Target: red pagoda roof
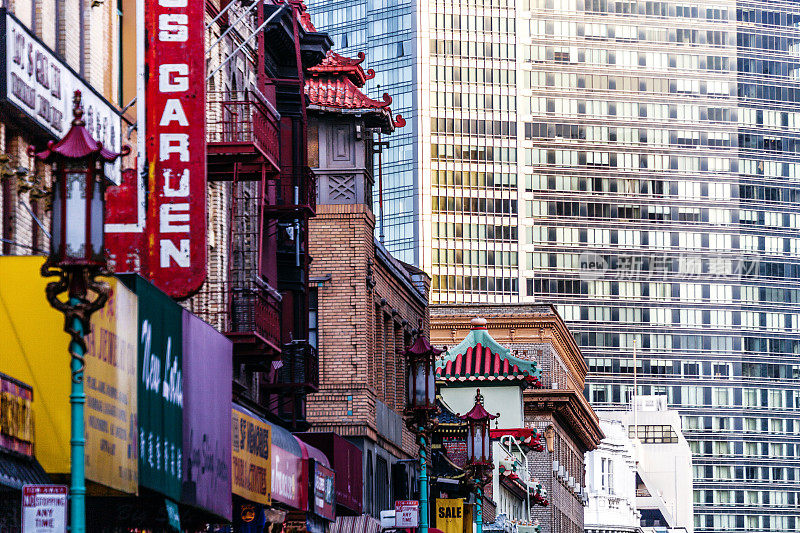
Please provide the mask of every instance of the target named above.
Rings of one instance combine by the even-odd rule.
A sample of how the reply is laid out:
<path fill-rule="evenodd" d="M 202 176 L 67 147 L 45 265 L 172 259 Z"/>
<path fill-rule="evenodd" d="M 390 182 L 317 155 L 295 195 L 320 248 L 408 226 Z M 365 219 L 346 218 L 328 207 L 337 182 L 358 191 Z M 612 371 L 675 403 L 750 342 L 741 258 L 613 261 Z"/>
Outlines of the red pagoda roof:
<path fill-rule="evenodd" d="M 375 78 L 375 73 L 372 68 L 365 72 L 361 66 L 366 57 L 364 52 L 359 52 L 356 59 L 346 57 L 332 51 L 328 51 L 325 58 L 322 63 L 308 69 L 309 72 L 312 77 L 327 76 L 346 76 L 359 88 L 363 87 L 366 81 Z"/>
<path fill-rule="evenodd" d="M 467 348 L 466 353 L 456 355 L 455 359 L 448 361 L 436 370 L 437 378 L 452 382 L 474 380 L 485 381 L 512 381 L 521 380 L 533 383 L 538 383 L 538 378 L 528 368 L 524 368 L 497 353 L 493 353 L 489 347 L 484 347 L 480 343 L 473 347 Z"/>
<path fill-rule="evenodd" d="M 543 451 L 544 448 L 541 442 L 542 435 L 534 428 L 513 428 L 501 429 L 490 429 L 490 437 L 493 439 L 499 439 L 504 436 L 509 435 L 514 437 L 518 443 L 523 445 L 535 451 Z"/>
<path fill-rule="evenodd" d="M 536 361 L 521 359 L 512 354 L 509 349 L 501 345 L 487 332 L 485 319 L 476 318 L 472 320 L 473 327 L 467 336 L 455 347 L 449 350 L 436 362 L 436 373 L 437 379 L 449 382 L 483 381 L 490 382 L 518 382 L 540 388 L 541 384 L 539 378 L 541 371 Z"/>
<path fill-rule="evenodd" d="M 347 58 L 330 50 L 322 63 L 309 69 L 310 76 L 306 79 L 305 92 L 309 99 L 309 105 L 330 110 L 343 110 L 359 112 L 375 116 L 383 126 L 385 133 L 406 125 L 406 121 L 399 115 L 393 118 L 390 107 L 393 99 L 385 92 L 382 101 L 371 99 L 360 90 L 366 81 L 373 78 L 375 74 L 371 69 L 365 73 L 360 64 L 364 61 L 365 55 L 359 52 L 358 59 Z"/>

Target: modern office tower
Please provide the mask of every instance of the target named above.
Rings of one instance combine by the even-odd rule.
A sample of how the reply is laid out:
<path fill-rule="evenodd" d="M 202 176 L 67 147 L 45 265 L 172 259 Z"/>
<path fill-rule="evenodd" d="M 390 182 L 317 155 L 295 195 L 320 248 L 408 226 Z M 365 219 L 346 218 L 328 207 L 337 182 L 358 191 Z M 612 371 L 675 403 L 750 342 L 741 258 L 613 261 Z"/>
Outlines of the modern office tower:
<path fill-rule="evenodd" d="M 391 110 L 402 115 L 407 122 L 406 126 L 395 131 L 382 150 L 380 172 L 375 168 L 376 187 L 373 200 L 376 219 L 376 236 L 380 237 L 394 257 L 411 264 L 420 264 L 420 249 L 417 237 L 421 232 L 419 165 L 421 147 L 418 143 L 419 119 L 417 113 L 419 92 L 418 77 L 415 0 L 306 0 L 314 24 L 331 34 L 336 52 L 355 58 L 359 52 L 366 52 L 366 59 L 362 67 L 374 69 L 376 78 L 368 84 L 368 96 L 380 100 L 385 92 L 392 96 Z M 381 179 L 383 186 L 383 216 L 379 204 L 381 199 L 378 188 Z M 376 167 L 379 159 L 375 156 Z"/>
<path fill-rule="evenodd" d="M 798 128 L 800 13 L 796 2 L 703 2 L 545 1 L 531 6 L 530 72 L 521 80 L 519 138 L 520 232 L 521 297 L 555 302 L 577 336 L 591 370 L 586 394 L 597 410 L 627 403 L 632 392 L 633 354 L 636 349 L 639 393 L 667 395 L 670 407 L 682 412 L 685 434 L 693 450 L 695 532 L 796 531 L 799 526 L 800 477 L 798 409 L 800 405 L 800 325 L 797 312 L 800 247 L 797 203 L 800 172 Z"/>
<path fill-rule="evenodd" d="M 598 410 L 627 404 L 632 394 L 635 340 L 639 393 L 668 395 L 670 407 L 680 411 L 693 455 L 696 532 L 797 531 L 800 497 L 800 320 L 797 313 L 800 254 L 798 207 L 800 180 L 800 8 L 788 1 L 483 0 L 433 0 L 416 3 L 410 34 L 419 42 L 413 79 L 420 209 L 419 264 L 433 276 L 432 302 L 553 301 L 576 334 L 591 368 L 587 395 Z M 378 25 L 366 35 L 364 49 L 369 52 Z"/>

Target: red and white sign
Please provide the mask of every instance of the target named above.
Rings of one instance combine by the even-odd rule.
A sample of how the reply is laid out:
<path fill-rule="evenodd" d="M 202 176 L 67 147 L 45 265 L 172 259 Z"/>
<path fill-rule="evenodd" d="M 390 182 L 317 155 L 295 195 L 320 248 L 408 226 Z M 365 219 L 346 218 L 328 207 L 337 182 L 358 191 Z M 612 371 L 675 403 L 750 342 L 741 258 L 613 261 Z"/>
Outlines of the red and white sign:
<path fill-rule="evenodd" d="M 395 501 L 395 527 L 418 527 L 419 523 L 419 502 L 414 500 L 409 501 Z"/>
<path fill-rule="evenodd" d="M 173 298 L 184 298 L 199 290 L 206 277 L 207 216 L 206 195 L 205 73 L 204 2 L 193 0 L 158 0 L 145 3 L 146 45 L 145 56 L 146 78 L 146 151 L 149 199 L 147 207 L 146 244 L 148 249 L 147 268 L 150 280 Z"/>
<path fill-rule="evenodd" d="M 22 495 L 22 533 L 65 533 L 67 529 L 67 487 L 60 485 L 24 485 Z"/>

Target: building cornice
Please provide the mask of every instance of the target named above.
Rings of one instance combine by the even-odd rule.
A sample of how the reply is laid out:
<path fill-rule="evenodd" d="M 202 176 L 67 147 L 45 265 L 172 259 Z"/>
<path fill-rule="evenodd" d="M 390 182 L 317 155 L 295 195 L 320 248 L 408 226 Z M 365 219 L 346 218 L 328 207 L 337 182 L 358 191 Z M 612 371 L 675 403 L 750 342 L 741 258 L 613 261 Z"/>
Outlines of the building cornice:
<path fill-rule="evenodd" d="M 572 390 L 530 389 L 523 392 L 524 409 L 526 414 L 534 414 L 544 412 L 550 412 L 559 417 L 578 438 L 583 445 L 586 451 L 591 451 L 597 448 L 604 436 L 597 416 L 583 396 Z"/>
<path fill-rule="evenodd" d="M 547 340 L 545 330 L 551 331 L 559 352 L 572 371 L 574 376 L 579 377 L 582 386 L 589 369 L 578 346 L 562 319 L 553 306 L 540 306 L 541 311 L 525 312 L 516 312 L 502 315 L 492 314 L 489 309 L 483 318 L 488 318 L 487 329 L 499 343 L 543 342 Z M 458 335 L 458 331 L 471 329 L 470 321 L 476 314 L 468 314 L 458 310 L 458 306 L 449 305 L 431 306 L 431 325 L 432 339 L 434 330 L 446 330 L 457 339 L 463 338 L 465 334 Z M 453 314 L 437 314 L 436 310 L 452 310 Z M 536 332 L 531 336 L 530 331 Z"/>

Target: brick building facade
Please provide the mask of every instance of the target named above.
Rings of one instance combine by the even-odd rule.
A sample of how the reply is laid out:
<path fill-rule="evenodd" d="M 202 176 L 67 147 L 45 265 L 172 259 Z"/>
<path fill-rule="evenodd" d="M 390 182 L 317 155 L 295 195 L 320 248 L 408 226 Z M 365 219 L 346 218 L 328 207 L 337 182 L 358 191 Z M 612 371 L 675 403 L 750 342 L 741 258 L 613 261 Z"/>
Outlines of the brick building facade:
<path fill-rule="evenodd" d="M 403 425 L 402 414 L 405 404 L 405 362 L 402 354 L 418 332 L 428 332 L 427 297 L 430 280 L 426 274 L 393 258 L 374 237 L 375 216 L 371 211 L 373 132 L 389 133 L 403 122 L 391 116 L 386 97 L 383 103 L 366 98 L 359 89 L 373 74 L 364 72 L 359 65 L 363 58 L 353 60 L 331 53 L 323 64 L 313 69 L 305 88 L 309 97 L 309 158 L 317 178 L 317 211 L 310 223 L 310 255 L 315 259 L 310 266 L 312 329 L 320 360 L 319 391 L 309 397 L 307 416 L 314 432 L 335 432 L 356 444 L 363 453 L 363 513 L 377 518 L 381 510 L 393 508 L 395 500 L 409 498 L 417 474 L 404 463 L 416 455 L 415 439 Z"/>
<path fill-rule="evenodd" d="M 547 491 L 550 506 L 533 508 L 532 518 L 540 521 L 543 533 L 583 533 L 583 495 L 585 491 L 584 454 L 594 449 L 603 437 L 597 417 L 583 397 L 584 380 L 588 370 L 578 347 L 563 321 L 553 307 L 548 305 L 491 305 L 452 306 L 437 305 L 431 307 L 431 343 L 439 347 L 451 346 L 459 342 L 471 328 L 470 319 L 477 317 L 487 318 L 487 331 L 497 342 L 506 347 L 519 359 L 535 361 L 542 372 L 540 378 L 543 388 L 529 388 L 523 392 L 525 427 L 536 428 L 546 434 L 546 452 L 528 454 L 531 473 Z"/>

